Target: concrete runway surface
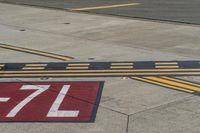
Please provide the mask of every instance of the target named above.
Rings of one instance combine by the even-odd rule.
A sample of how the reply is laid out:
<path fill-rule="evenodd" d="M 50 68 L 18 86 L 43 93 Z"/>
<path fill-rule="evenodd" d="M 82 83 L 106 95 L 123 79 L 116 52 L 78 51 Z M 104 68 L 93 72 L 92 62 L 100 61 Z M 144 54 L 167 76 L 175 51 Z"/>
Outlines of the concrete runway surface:
<path fill-rule="evenodd" d="M 139 0 L 55 0 L 4 0 L 0 0 L 2 2 L 14 3 L 21 4 L 38 6 L 55 8 L 67 10 L 74 10 L 84 12 L 88 12 L 101 14 L 105 14 L 121 16 L 150 19 L 157 20 L 163 20 L 183 23 L 198 24 L 200 24 L 200 7 L 199 9 L 200 1 L 198 0 L 189 0 L 191 1 L 185 0 Z"/>
<path fill-rule="evenodd" d="M 200 47 L 200 27 L 197 25 L 193 25 L 174 23 L 168 23 L 157 21 L 152 21 L 114 17 L 104 15 L 90 14 L 57 10 L 20 5 L 0 3 L 0 122 L 0 133 L 108 133 L 199 133 L 200 129 L 200 98 L 199 94 L 200 90 L 200 55 L 199 51 Z M 187 4 L 183 1 L 179 1 L 182 8 L 161 5 L 156 2 L 132 1 L 69 1 L 65 4 L 62 3 L 67 1 L 30 1 L 20 1 L 22 3 L 45 6 L 77 11 L 110 12 L 119 15 L 123 13 L 134 16 L 133 10 L 137 11 L 142 10 L 146 12 L 151 9 L 144 6 L 152 7 L 155 12 L 148 15 L 143 12 L 143 15 L 152 16 L 163 19 L 165 18 L 175 21 L 188 22 L 198 24 L 198 8 L 183 8 L 192 3 L 194 7 L 198 5 L 191 1 Z M 176 5 L 175 1 L 170 2 Z M 165 1 L 166 4 L 171 1 Z M 163 10 L 163 12 L 154 10 Z M 165 7 L 165 11 L 161 6 Z"/>

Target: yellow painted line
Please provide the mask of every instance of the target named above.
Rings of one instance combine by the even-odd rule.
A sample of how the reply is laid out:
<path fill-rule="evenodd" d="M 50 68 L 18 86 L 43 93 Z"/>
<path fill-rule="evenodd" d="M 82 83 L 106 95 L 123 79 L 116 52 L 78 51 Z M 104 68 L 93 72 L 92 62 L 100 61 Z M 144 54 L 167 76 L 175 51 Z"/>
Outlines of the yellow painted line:
<path fill-rule="evenodd" d="M 44 67 L 24 67 L 21 69 L 26 70 L 41 70 L 46 68 Z"/>
<path fill-rule="evenodd" d="M 132 66 L 111 66 L 111 69 L 125 69 L 130 68 L 130 69 L 134 67 Z"/>
<path fill-rule="evenodd" d="M 51 53 L 49 53 L 41 51 L 31 49 L 19 47 L 14 46 L 5 44 L 0 44 L 0 48 L 3 48 L 17 51 L 29 53 L 38 55 L 43 56 L 45 56 L 51 58 L 62 60 L 66 61 L 69 60 L 74 59 L 72 57 L 64 56 Z"/>
<path fill-rule="evenodd" d="M 88 69 L 88 67 L 73 67 L 75 66 L 71 67 L 67 66 L 69 67 L 66 67 L 66 69 Z"/>
<path fill-rule="evenodd" d="M 113 63 L 110 65 L 115 66 L 121 65 L 120 66 L 126 65 L 130 65 L 130 66 L 134 64 L 132 63 Z"/>
<path fill-rule="evenodd" d="M 44 67 L 48 65 L 46 64 L 27 64 L 24 66 L 29 67 Z"/>
<path fill-rule="evenodd" d="M 163 83 L 158 82 L 143 78 L 139 77 L 132 77 L 130 78 L 142 81 L 149 83 L 156 84 L 154 85 L 159 85 L 165 87 L 171 88 L 177 90 L 179 90 L 190 93 L 193 93 L 195 91 L 185 89 L 183 88 L 178 87 L 171 85 L 170 85 Z"/>
<path fill-rule="evenodd" d="M 168 68 L 179 68 L 179 66 L 155 66 L 155 68 L 163 68 L 161 69 Z"/>
<path fill-rule="evenodd" d="M 177 65 L 179 63 L 175 62 L 157 62 L 154 64 L 159 65 Z"/>
<path fill-rule="evenodd" d="M 154 77 L 150 76 L 151 77 L 146 77 L 144 78 L 148 79 L 160 82 L 165 83 L 176 86 L 181 87 L 187 89 L 189 89 L 195 91 L 200 91 L 200 88 L 198 87 L 192 86 L 185 84 L 170 80 L 164 79 L 158 77 Z"/>
<path fill-rule="evenodd" d="M 192 85 L 193 86 L 200 87 L 200 84 L 196 83 L 183 80 L 169 77 L 164 76 L 160 76 L 163 78 L 175 81 L 175 82 L 179 82 L 185 84 Z"/>
<path fill-rule="evenodd" d="M 32 73 L 16 74 L 18 73 L 14 74 L 7 74 L 3 73 L 5 74 L 0 74 L 0 77 L 16 77 L 14 76 L 21 77 L 41 77 L 45 76 L 60 77 L 87 77 L 96 76 L 94 77 L 101 76 L 130 76 L 158 76 L 163 75 L 167 76 L 176 75 L 200 75 L 200 72 L 187 73 L 181 72 L 179 73 L 42 73 L 44 74 L 40 73 Z"/>
<path fill-rule="evenodd" d="M 4 67 L 6 65 L 4 64 L 0 64 L 0 67 Z"/>
<path fill-rule="evenodd" d="M 100 9 L 113 8 L 121 7 L 130 6 L 138 5 L 141 3 L 130 3 L 126 4 L 120 4 L 105 6 L 99 6 L 93 7 L 79 8 L 71 9 L 71 11 L 78 11 L 91 10 Z"/>
<path fill-rule="evenodd" d="M 68 64 L 68 66 L 89 66 L 91 64 L 87 63 L 83 63 L 85 64 Z"/>
<path fill-rule="evenodd" d="M 177 73 L 182 72 L 191 73 L 191 72 L 195 73 L 200 72 L 200 69 L 144 69 L 140 70 L 136 69 L 125 69 L 127 70 L 123 69 L 123 70 L 118 69 L 114 70 L 115 69 L 110 69 L 108 70 L 46 70 L 30 71 L 21 71 L 23 70 L 15 71 L 0 71 L 0 73 L 31 73 L 29 72 L 34 73 L 62 73 L 67 72 L 74 73 L 72 72 L 79 73 L 94 73 L 111 72 L 116 73 L 121 72 L 126 73 L 130 72 L 135 73 L 148 73 L 146 72 L 153 73 Z"/>

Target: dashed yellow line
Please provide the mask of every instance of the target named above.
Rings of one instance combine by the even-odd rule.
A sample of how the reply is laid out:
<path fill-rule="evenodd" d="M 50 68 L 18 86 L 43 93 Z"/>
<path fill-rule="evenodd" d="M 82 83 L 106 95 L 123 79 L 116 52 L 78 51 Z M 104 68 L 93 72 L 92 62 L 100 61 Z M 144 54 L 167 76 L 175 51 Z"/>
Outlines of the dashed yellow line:
<path fill-rule="evenodd" d="M 133 66 L 111 66 L 111 69 L 129 69 L 133 68 Z"/>
<path fill-rule="evenodd" d="M 6 65 L 4 64 L 0 64 L 0 67 L 4 67 Z"/>
<path fill-rule="evenodd" d="M 72 63 L 74 64 L 68 64 L 68 66 L 89 66 L 91 64 L 87 63 L 82 63 L 78 64 Z"/>
<path fill-rule="evenodd" d="M 21 69 L 26 70 L 42 70 L 46 68 L 44 67 L 24 67 Z"/>
<path fill-rule="evenodd" d="M 93 7 L 79 8 L 71 9 L 71 11 L 78 11 L 91 10 L 100 9 L 113 8 L 122 7 L 131 6 L 138 5 L 141 3 L 130 3 L 126 4 L 120 4 L 105 6 L 99 6 Z"/>
<path fill-rule="evenodd" d="M 57 54 L 50 53 L 37 50 L 30 49 L 26 48 L 19 47 L 6 44 L 0 44 L 0 48 L 2 48 L 18 51 L 28 53 L 38 55 L 47 57 L 61 60 L 65 61 L 73 59 L 72 57 L 59 55 Z"/>
<path fill-rule="evenodd" d="M 155 68 L 165 69 L 170 68 L 179 68 L 179 66 L 155 66 Z"/>
<path fill-rule="evenodd" d="M 68 67 L 65 68 L 68 69 L 88 69 L 88 67 L 87 66 L 77 67 L 71 66 L 73 67 L 68 66 Z"/>
<path fill-rule="evenodd" d="M 122 63 L 118 62 L 120 63 L 113 63 L 110 65 L 115 66 L 120 66 L 118 65 L 123 66 L 121 65 L 126 66 L 128 65 L 129 66 L 133 65 L 133 63 Z"/>
<path fill-rule="evenodd" d="M 175 62 L 155 62 L 156 65 L 177 65 L 179 63 Z"/>
<path fill-rule="evenodd" d="M 25 64 L 26 67 L 42 67 L 47 66 L 47 64 Z"/>

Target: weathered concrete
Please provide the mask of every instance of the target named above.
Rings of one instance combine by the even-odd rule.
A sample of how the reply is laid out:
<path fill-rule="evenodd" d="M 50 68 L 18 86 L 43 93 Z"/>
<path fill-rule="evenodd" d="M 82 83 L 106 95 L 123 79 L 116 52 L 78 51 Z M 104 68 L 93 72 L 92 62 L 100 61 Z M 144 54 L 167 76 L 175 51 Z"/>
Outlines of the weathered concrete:
<path fill-rule="evenodd" d="M 0 42 L 17 46 L 35 49 L 71 56 L 77 58 L 71 61 L 91 61 L 87 58 L 94 58 L 94 61 L 130 61 L 171 60 L 194 60 L 199 59 L 198 46 L 200 39 L 198 35 L 200 34 L 200 27 L 196 27 L 180 25 L 143 21 L 117 18 L 102 16 L 73 13 L 62 11 L 12 5 L 4 4 L 0 4 Z M 68 133 L 85 132 L 109 133 L 111 132 L 122 133 L 127 131 L 128 114 L 130 119 L 129 128 L 129 132 L 166 132 L 169 132 L 162 127 L 169 128 L 170 132 L 189 131 L 196 133 L 199 128 L 198 123 L 200 123 L 198 106 L 199 102 L 198 97 L 185 93 L 125 78 L 110 78 L 80 78 L 76 79 L 70 78 L 51 78 L 44 81 L 66 81 L 73 80 L 85 81 L 96 80 L 105 81 L 105 84 L 100 105 L 95 123 L 22 123 L 0 123 L 0 132 L 10 133 L 21 132 L 31 133 L 36 132 L 57 133 L 64 132 Z M 2 49 L 0 49 L 0 62 L 52 62 L 57 60 L 39 56 Z M 12 79 L 7 78 L 5 79 L 0 79 L 0 81 L 20 81 L 24 82 L 33 81 L 41 81 L 41 79 L 26 78 Z M 167 124 L 172 115 L 175 126 L 170 129 L 171 124 Z M 158 124 L 163 122 L 163 125 L 152 127 L 152 121 L 157 121 Z M 188 119 L 197 124 L 187 124 Z M 186 126 L 182 128 L 181 121 Z M 193 81 L 195 78 L 186 77 Z M 20 31 L 20 29 L 25 29 L 25 31 Z M 184 109 L 188 111 L 183 113 Z M 71 24 L 63 24 L 68 22 Z M 173 110 L 177 110 L 175 114 Z M 165 116 L 162 115 L 162 111 Z"/>

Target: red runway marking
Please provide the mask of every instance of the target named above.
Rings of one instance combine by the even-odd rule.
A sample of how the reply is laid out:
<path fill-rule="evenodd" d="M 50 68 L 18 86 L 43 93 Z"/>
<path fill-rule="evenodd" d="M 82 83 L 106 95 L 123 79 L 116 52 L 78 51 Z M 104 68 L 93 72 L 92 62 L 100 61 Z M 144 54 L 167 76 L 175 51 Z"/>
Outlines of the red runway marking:
<path fill-rule="evenodd" d="M 12 83 L 6 82 L 0 82 L 0 121 L 7 122 L 27 122 L 25 121 L 34 122 L 36 121 L 41 122 L 49 121 L 72 122 L 90 122 L 94 121 L 99 102 L 101 94 L 102 86 L 103 82 L 42 82 L 24 83 L 10 82 Z"/>

